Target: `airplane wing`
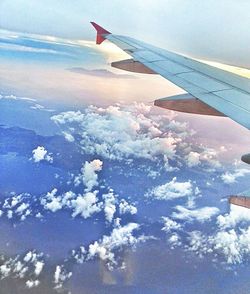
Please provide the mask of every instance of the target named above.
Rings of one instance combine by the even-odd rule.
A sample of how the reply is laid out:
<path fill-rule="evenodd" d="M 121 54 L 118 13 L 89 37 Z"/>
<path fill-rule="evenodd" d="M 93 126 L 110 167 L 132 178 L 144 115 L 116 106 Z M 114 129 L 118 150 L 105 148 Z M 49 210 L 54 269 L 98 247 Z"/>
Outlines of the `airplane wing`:
<path fill-rule="evenodd" d="M 97 32 L 96 44 L 100 44 L 106 39 L 113 43 L 130 55 L 132 59 L 125 60 L 112 63 L 111 65 L 117 68 L 134 72 L 152 74 L 159 74 L 165 78 L 186 91 L 188 93 L 184 94 L 155 100 L 154 105 L 169 109 L 191 113 L 221 116 L 226 116 L 237 122 L 248 129 L 250 129 L 250 80 L 232 73 L 213 67 L 182 55 L 178 54 L 159 48 L 129 37 L 113 34 L 91 21 Z M 229 203 L 245 207 L 250 209 L 250 197 L 245 197 L 244 194 L 250 194 L 248 192 L 238 196 L 234 195 L 229 198 Z M 241 160 L 250 165 L 250 153 L 242 156 Z"/>
<path fill-rule="evenodd" d="M 112 34 L 95 23 L 91 22 L 97 32 L 97 44 L 101 44 L 106 39 L 113 43 L 130 55 L 132 59 L 116 62 L 111 65 L 115 67 L 135 72 L 156 73 L 160 75 L 186 91 L 188 94 L 174 96 L 156 100 L 155 105 L 165 108 L 177 110 L 192 113 L 226 116 L 237 122 L 248 129 L 250 129 L 250 80 L 230 72 L 225 71 L 200 62 L 179 54 L 168 51 L 129 37 Z M 247 154 L 242 157 L 243 162 L 250 163 L 250 154 Z"/>

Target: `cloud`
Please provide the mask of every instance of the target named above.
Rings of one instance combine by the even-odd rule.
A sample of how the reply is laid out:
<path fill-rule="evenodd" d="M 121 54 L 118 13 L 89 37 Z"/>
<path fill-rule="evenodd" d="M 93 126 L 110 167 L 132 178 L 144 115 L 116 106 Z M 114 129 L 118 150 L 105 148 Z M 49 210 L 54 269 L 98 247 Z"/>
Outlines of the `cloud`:
<path fill-rule="evenodd" d="M 115 226 L 109 235 L 105 235 L 99 240 L 92 243 L 86 249 L 84 246 L 80 246 L 80 248 L 72 251 L 72 258 L 79 263 L 85 262 L 97 257 L 104 261 L 110 270 L 122 264 L 122 267 L 124 267 L 124 262 L 120 262 L 121 255 L 115 253 L 117 253 L 128 246 L 133 247 L 137 245 L 138 243 L 143 242 L 152 237 L 141 235 L 135 237 L 134 232 L 140 230 L 140 225 L 136 223 L 129 223 L 123 226 L 120 225 L 119 219 L 115 219 Z"/>
<path fill-rule="evenodd" d="M 187 161 L 187 165 L 190 167 L 194 167 L 199 165 L 201 163 L 200 158 L 200 154 L 197 152 L 195 152 L 191 151 L 186 157 Z"/>
<path fill-rule="evenodd" d="M 114 217 L 114 215 L 116 211 L 116 205 L 115 205 L 117 201 L 116 197 L 113 193 L 112 191 L 107 194 L 105 194 L 102 196 L 104 201 L 104 211 L 106 220 L 111 223 Z"/>
<path fill-rule="evenodd" d="M 88 192 L 84 195 L 79 195 L 76 199 L 71 201 L 71 205 L 73 209 L 72 216 L 72 217 L 76 217 L 78 215 L 82 216 L 83 218 L 87 218 L 91 216 L 95 213 L 101 212 L 102 204 L 101 202 L 98 203 L 97 193 L 95 192 Z"/>
<path fill-rule="evenodd" d="M 39 48 L 23 45 L 16 44 L 2 43 L 0 45 L 0 50 L 4 50 L 13 51 L 30 53 L 45 54 L 59 55 L 66 56 L 71 56 L 69 53 L 65 52 L 58 51 L 53 49 L 49 49 Z"/>
<path fill-rule="evenodd" d="M 249 260 L 250 254 L 250 225 L 249 227 L 250 221 L 249 213 L 248 209 L 234 205 L 230 205 L 230 213 L 223 215 L 219 215 L 217 218 L 217 228 L 213 229 L 214 232 L 208 234 L 200 231 L 196 231 L 188 232 L 188 245 L 185 246 L 186 250 L 194 252 L 202 258 L 205 254 L 212 254 L 215 260 L 223 258 L 228 264 L 240 264 Z"/>
<path fill-rule="evenodd" d="M 250 216 L 249 209 L 247 208 L 231 204 L 230 205 L 230 212 L 223 215 L 219 215 L 217 218 L 217 223 L 221 228 L 225 228 L 234 227 L 240 223 L 242 222 L 246 222 L 250 224 Z"/>
<path fill-rule="evenodd" d="M 53 161 L 53 158 L 51 154 L 49 153 L 48 152 L 45 148 L 46 147 L 40 146 L 37 147 L 37 148 L 32 151 L 33 155 L 32 159 L 37 163 L 41 161 L 46 161 L 50 163 L 54 162 Z"/>
<path fill-rule="evenodd" d="M 44 208 L 53 212 L 55 212 L 61 209 L 62 209 L 63 206 L 61 202 L 61 198 L 60 197 L 57 197 L 53 198 L 51 202 L 47 202 L 44 206 Z"/>
<path fill-rule="evenodd" d="M 232 184 L 236 182 L 239 177 L 244 177 L 245 175 L 250 173 L 250 170 L 248 169 L 236 169 L 235 171 L 231 173 L 229 172 L 225 172 L 225 173 L 221 175 L 221 178 L 225 184 Z"/>
<path fill-rule="evenodd" d="M 191 210 L 179 205 L 174 208 L 178 211 L 177 212 L 173 212 L 172 215 L 173 218 L 183 220 L 190 222 L 197 220 L 197 221 L 202 223 L 209 220 L 216 215 L 219 214 L 219 209 L 215 207 L 204 207 Z"/>
<path fill-rule="evenodd" d="M 132 79 L 136 78 L 135 76 L 126 74 L 117 74 L 105 69 L 92 69 L 92 70 L 80 67 L 74 67 L 72 68 L 66 69 L 72 72 L 81 74 L 104 78 L 112 78 L 117 79 L 122 78 L 122 79 L 126 78 L 128 79 Z"/>
<path fill-rule="evenodd" d="M 124 226 L 119 225 L 115 227 L 109 236 L 105 236 L 100 240 L 93 243 L 89 245 L 88 256 L 87 254 L 87 259 L 91 259 L 96 256 L 105 261 L 106 261 L 110 269 L 115 265 L 117 265 L 117 261 L 115 259 L 115 255 L 113 251 L 121 248 L 125 246 L 134 246 L 138 243 L 146 240 L 146 237 L 142 236 L 137 238 L 133 235 L 133 231 L 138 230 L 140 226 L 135 223 L 129 223 Z"/>
<path fill-rule="evenodd" d="M 94 188 L 93 187 L 98 185 L 98 177 L 97 172 L 101 171 L 102 169 L 103 162 L 101 160 L 97 159 L 94 160 L 90 162 L 85 162 L 81 170 L 82 174 L 81 174 L 75 178 L 74 183 L 75 181 L 75 185 L 80 185 L 78 184 L 83 183 L 86 187 L 86 191 L 90 191 Z"/>
<path fill-rule="evenodd" d="M 54 279 L 55 289 L 59 289 L 62 288 L 64 282 L 69 279 L 72 275 L 72 272 L 67 272 L 67 271 L 63 266 L 57 265 L 54 274 Z"/>
<path fill-rule="evenodd" d="M 181 239 L 179 235 L 176 233 L 172 233 L 172 234 L 168 239 L 168 243 L 170 244 L 171 248 L 172 249 L 177 248 L 175 247 L 181 246 L 182 242 L 181 244 Z"/>
<path fill-rule="evenodd" d="M 5 199 L 3 205 L 2 204 L 1 216 L 5 214 L 7 214 L 6 215 L 8 219 L 17 218 L 23 221 L 29 216 L 32 214 L 32 210 L 29 203 L 30 198 L 30 194 L 26 193 L 24 193 L 17 195 L 13 192 L 11 197 Z"/>
<path fill-rule="evenodd" d="M 44 261 L 36 261 L 35 265 L 34 263 L 35 268 L 34 272 L 36 276 L 39 276 L 41 273 L 45 264 Z"/>
<path fill-rule="evenodd" d="M 219 231 L 213 235 L 208 236 L 199 231 L 194 231 L 189 233 L 189 245 L 185 248 L 189 251 L 193 251 L 201 257 L 205 254 L 213 254 L 214 257 L 224 257 L 224 258 L 228 264 L 240 264 L 245 260 L 249 258 L 250 250 L 250 228 L 245 229 L 241 229 L 239 233 L 235 229 L 225 230 Z"/>
<path fill-rule="evenodd" d="M 134 158 L 141 158 L 155 161 L 159 157 L 174 158 L 176 146 L 180 139 L 174 137 L 173 134 L 167 134 L 164 126 L 161 127 L 159 122 L 150 114 L 151 108 L 143 103 L 135 104 L 132 106 L 125 107 L 115 106 L 110 106 L 106 108 L 100 108 L 92 106 L 87 108 L 85 112 L 73 111 L 61 113 L 52 117 L 52 120 L 61 126 L 68 134 L 76 131 L 81 137 L 81 148 L 85 153 L 98 155 L 113 160 L 131 160 Z M 167 119 L 165 115 L 162 120 Z"/>
<path fill-rule="evenodd" d="M 40 283 L 40 281 L 38 280 L 27 280 L 26 283 L 26 287 L 30 289 L 31 288 L 37 287 Z"/>
<path fill-rule="evenodd" d="M 125 214 L 129 213 L 129 214 L 133 215 L 137 213 L 137 209 L 134 205 L 130 204 L 124 199 L 122 199 L 119 204 L 119 210 L 120 214 Z"/>
<path fill-rule="evenodd" d="M 139 165 L 138 159 L 152 162 L 159 164 L 156 170 L 173 171 L 178 170 L 178 166 L 173 166 L 173 161 L 177 162 L 179 166 L 185 166 L 192 167 L 197 166 L 211 172 L 221 167 L 218 157 L 220 153 L 211 148 L 208 148 L 189 139 L 196 134 L 187 124 L 172 120 L 172 114 L 168 112 L 159 115 L 154 108 L 146 104 L 136 102 L 130 105 L 120 105 L 118 104 L 105 107 L 88 106 L 84 111 L 69 111 L 60 113 L 51 117 L 51 118 L 61 129 L 63 135 L 69 137 L 71 134 L 70 140 L 74 140 L 76 133 L 80 140 L 75 141 L 85 154 L 89 154 L 106 159 L 133 163 L 136 159 Z M 154 167 L 150 164 L 148 170 L 149 175 L 153 175 Z"/>
<path fill-rule="evenodd" d="M 41 199 L 41 203 L 44 207 L 44 208 L 53 212 L 55 212 L 63 208 L 62 198 L 60 197 L 56 197 L 57 191 L 58 191 L 57 189 L 53 189 L 52 191 L 47 193 L 45 197 Z"/>
<path fill-rule="evenodd" d="M 36 99 L 24 97 L 18 97 L 15 95 L 1 95 L 0 93 L 0 99 L 16 100 L 23 100 L 29 102 L 36 102 Z"/>
<path fill-rule="evenodd" d="M 64 208 L 72 210 L 72 217 L 75 217 L 79 215 L 84 218 L 89 218 L 95 213 L 100 212 L 103 206 L 103 202 L 98 202 L 97 191 L 91 192 L 86 192 L 84 195 L 78 194 L 73 193 L 75 192 L 69 191 L 61 195 L 57 195 L 57 189 L 53 189 L 52 191 L 47 193 L 44 197 L 41 198 L 40 202 L 46 210 L 50 210 L 52 212 L 56 212 Z"/>
<path fill-rule="evenodd" d="M 183 227 L 175 221 L 171 219 L 168 217 L 162 217 L 162 219 L 164 223 L 164 225 L 162 229 L 164 231 L 167 233 L 171 232 L 173 230 L 179 230 Z"/>
<path fill-rule="evenodd" d="M 2 261 L 0 268 L 0 275 L 1 279 L 10 278 L 14 278 L 27 279 L 25 283 L 27 288 L 37 287 L 41 282 L 37 279 L 41 274 L 43 270 L 45 263 L 43 259 L 43 253 L 39 253 L 35 251 L 29 251 L 21 258 L 18 254 L 16 257 L 7 259 Z"/>
<path fill-rule="evenodd" d="M 174 177 L 171 181 L 164 184 L 156 187 L 147 193 L 147 196 L 150 196 L 158 200 L 171 200 L 175 199 L 189 196 L 194 195 L 196 194 L 195 190 L 191 182 L 192 181 L 182 182 L 178 182 L 176 177 Z"/>
<path fill-rule="evenodd" d="M 70 142 L 74 142 L 75 140 L 74 136 L 67 132 L 62 132 L 62 133 L 67 141 Z"/>
<path fill-rule="evenodd" d="M 195 167 L 203 165 L 207 166 L 207 171 L 209 171 L 211 172 L 221 167 L 221 163 L 217 160 L 219 159 L 217 158 L 219 153 L 224 151 L 224 149 L 221 149 L 220 152 L 213 150 L 215 149 L 203 147 L 203 149 L 201 149 L 197 152 L 198 151 L 190 151 L 185 157 L 187 164 L 188 167 Z"/>

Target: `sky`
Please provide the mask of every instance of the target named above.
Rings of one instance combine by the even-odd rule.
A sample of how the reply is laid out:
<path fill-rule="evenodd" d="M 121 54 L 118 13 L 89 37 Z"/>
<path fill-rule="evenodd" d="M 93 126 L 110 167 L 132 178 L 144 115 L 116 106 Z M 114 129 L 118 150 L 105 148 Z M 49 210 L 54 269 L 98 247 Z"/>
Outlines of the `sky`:
<path fill-rule="evenodd" d="M 29 0 L 0 0 L 0 27 L 4 29 L 64 37 L 90 40 L 94 38 L 94 31 L 89 25 L 89 21 L 96 21 L 112 32 L 132 36 L 172 50 L 198 57 L 246 67 L 250 67 L 249 54 L 250 47 L 248 30 L 250 23 L 249 14 L 250 2 L 246 0 L 235 1 L 231 0 L 209 0 L 205 1 L 191 0 L 144 0 L 129 0 L 125 2 L 121 0 L 110 1 L 102 1 L 98 0 L 88 1 L 45 0 L 41 1 Z"/>

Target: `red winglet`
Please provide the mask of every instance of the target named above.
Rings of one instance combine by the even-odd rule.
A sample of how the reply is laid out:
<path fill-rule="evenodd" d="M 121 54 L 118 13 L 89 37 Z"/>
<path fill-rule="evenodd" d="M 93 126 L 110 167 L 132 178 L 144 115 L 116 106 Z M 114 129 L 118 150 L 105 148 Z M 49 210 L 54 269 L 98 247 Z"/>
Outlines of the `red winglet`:
<path fill-rule="evenodd" d="M 101 44 L 105 39 L 105 35 L 110 34 L 111 34 L 111 33 L 100 26 L 94 22 L 91 22 L 91 23 L 96 30 L 97 31 L 96 44 Z"/>

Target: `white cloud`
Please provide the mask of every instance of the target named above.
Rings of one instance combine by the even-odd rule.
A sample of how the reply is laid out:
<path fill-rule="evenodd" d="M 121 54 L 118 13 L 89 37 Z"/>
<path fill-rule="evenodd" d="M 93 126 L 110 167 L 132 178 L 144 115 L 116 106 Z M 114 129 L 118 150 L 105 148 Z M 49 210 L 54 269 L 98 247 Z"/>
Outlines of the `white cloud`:
<path fill-rule="evenodd" d="M 107 221 L 111 223 L 114 217 L 114 215 L 116 211 L 116 205 L 115 205 L 117 201 L 116 197 L 112 191 L 111 190 L 108 194 L 104 194 L 103 196 L 104 204 L 104 210 L 105 216 Z"/>
<path fill-rule="evenodd" d="M 183 227 L 175 221 L 171 219 L 168 217 L 162 217 L 163 221 L 164 221 L 164 225 L 162 229 L 164 231 L 167 233 L 171 232 L 173 230 L 179 230 Z"/>
<path fill-rule="evenodd" d="M 240 223 L 241 222 L 246 222 L 250 224 L 250 212 L 248 208 L 243 207 L 231 204 L 230 205 L 230 209 L 229 213 L 223 215 L 219 215 L 217 218 L 217 223 L 221 228 L 225 228 L 234 227 Z"/>
<path fill-rule="evenodd" d="M 70 142 L 74 142 L 75 140 L 74 136 L 67 132 L 62 132 L 66 140 Z"/>
<path fill-rule="evenodd" d="M 39 276 L 40 275 L 42 271 L 44 266 L 44 262 L 42 261 L 36 261 L 35 265 L 34 263 L 35 268 L 34 272 L 36 276 Z"/>
<path fill-rule="evenodd" d="M 154 109 L 149 106 L 142 103 L 135 103 L 129 106 L 123 105 L 117 105 L 104 108 L 100 108 L 93 106 L 87 107 L 84 112 L 78 111 L 70 111 L 61 113 L 52 117 L 52 120 L 63 128 L 61 133 L 74 136 L 76 132 L 81 139 L 78 143 L 85 154 L 97 155 L 112 160 L 122 160 L 130 163 L 137 159 L 149 160 L 161 164 L 161 168 L 171 172 L 179 168 L 171 166 L 171 160 L 177 159 L 182 164 L 190 166 L 200 166 L 207 170 L 212 171 L 221 167 L 218 157 L 221 151 L 215 151 L 215 150 L 186 139 L 194 135 L 194 131 L 189 128 L 188 124 L 175 121 L 171 121 L 172 116 L 168 113 L 159 115 L 155 114 Z"/>
<path fill-rule="evenodd" d="M 27 288 L 32 288 L 37 287 L 40 283 L 40 281 L 38 280 L 27 280 L 26 283 Z"/>
<path fill-rule="evenodd" d="M 56 268 L 54 275 L 54 278 L 55 288 L 58 289 L 62 288 L 64 282 L 69 279 L 72 275 L 72 272 L 67 272 L 65 268 L 63 266 L 57 265 Z"/>
<path fill-rule="evenodd" d="M 189 251 L 193 251 L 194 252 L 201 257 L 203 257 L 203 255 L 208 253 L 212 253 L 213 251 L 211 244 L 211 242 L 208 237 L 202 234 L 202 232 L 198 231 L 191 231 L 193 232 L 188 232 L 188 239 L 189 243 L 187 247 L 188 252 Z"/>
<path fill-rule="evenodd" d="M 82 174 L 78 175 L 75 179 L 75 184 L 78 185 L 82 182 L 86 187 L 86 191 L 90 191 L 94 188 L 93 187 L 98 185 L 98 177 L 97 172 L 101 171 L 102 170 L 102 166 L 103 164 L 101 160 L 97 159 L 94 160 L 90 162 L 85 162 L 81 170 Z"/>
<path fill-rule="evenodd" d="M 151 107 L 144 104 L 135 104 L 131 107 L 110 106 L 106 108 L 99 108 L 92 106 L 87 108 L 85 112 L 66 112 L 53 116 L 52 120 L 66 129 L 66 133 L 71 133 L 70 126 L 72 125 L 78 128 L 82 141 L 81 147 L 85 153 L 94 154 L 113 160 L 128 160 L 134 158 L 142 158 L 154 161 L 160 156 L 166 155 L 169 159 L 175 157 L 176 146 L 180 139 L 174 137 L 172 133 L 166 134 L 166 126 L 161 126 L 151 114 Z"/>
<path fill-rule="evenodd" d="M 87 192 L 87 193 L 83 195 L 79 195 L 76 199 L 71 201 L 71 203 L 73 210 L 72 216 L 75 217 L 78 215 L 82 216 L 83 218 L 87 218 L 91 216 L 95 213 L 96 213 L 100 212 L 103 204 L 100 202 L 98 203 L 97 193 L 95 192 Z"/>
<path fill-rule="evenodd" d="M 53 162 L 53 158 L 51 154 L 49 154 L 47 150 L 42 146 L 38 146 L 37 148 L 32 151 L 33 155 L 32 160 L 33 158 L 34 162 L 39 163 L 37 162 L 43 161 L 43 160 L 48 162 L 51 163 Z"/>
<path fill-rule="evenodd" d="M 44 208 L 53 212 L 55 212 L 61 209 L 62 209 L 63 205 L 62 202 L 62 198 L 60 196 L 56 197 L 57 191 L 57 189 L 53 189 L 52 191 L 47 193 L 45 197 L 41 199 L 41 203 L 44 207 Z"/>
<path fill-rule="evenodd" d="M 221 179 L 222 179 L 224 183 L 229 184 L 235 183 L 239 177 L 244 177 L 245 175 L 250 173 L 250 170 L 248 169 L 236 169 L 233 173 L 227 172 L 221 175 Z"/>
<path fill-rule="evenodd" d="M 242 263 L 244 259 L 245 256 L 249 256 L 250 252 L 250 227 L 246 228 L 248 229 L 242 229 L 240 233 L 238 233 L 233 229 L 232 229 L 228 231 L 224 231 L 218 232 L 215 236 L 213 240 L 215 249 L 216 249 L 224 254 L 226 258 L 228 263 L 232 264 L 233 263 Z"/>
<path fill-rule="evenodd" d="M 183 182 L 177 182 L 177 180 L 175 176 L 171 181 L 163 185 L 158 186 L 152 189 L 147 195 L 149 195 L 156 199 L 161 200 L 171 200 L 183 197 L 192 196 L 190 195 L 195 195 L 195 192 L 192 184 L 191 181 Z"/>
<path fill-rule="evenodd" d="M 11 268 L 8 264 L 4 264 L 0 266 L 0 271 L 2 279 L 3 278 L 8 277 L 11 272 Z"/>
<path fill-rule="evenodd" d="M 12 210 L 8 210 L 7 213 L 7 217 L 8 219 L 12 219 L 13 217 L 13 211 Z"/>
<path fill-rule="evenodd" d="M 61 199 L 59 197 L 57 198 L 53 198 L 52 201 L 45 204 L 44 208 L 53 212 L 55 212 L 61 209 L 62 209 L 63 205 L 62 207 Z"/>
<path fill-rule="evenodd" d="M 23 203 L 14 211 L 18 214 L 22 214 L 24 211 L 28 209 L 29 205 L 28 203 Z"/>
<path fill-rule="evenodd" d="M 17 44 L 13 44 L 1 43 L 0 45 L 0 49 L 2 49 L 10 51 L 25 52 L 37 53 L 44 54 L 62 55 L 69 55 L 69 54 L 55 50 L 52 49 L 36 48 L 28 46 L 25 46 Z"/>
<path fill-rule="evenodd" d="M 137 230 L 139 229 L 139 225 L 135 223 L 130 223 L 124 226 L 120 226 L 115 227 L 109 236 L 105 236 L 100 240 L 93 243 L 89 245 L 88 255 L 87 258 L 90 259 L 94 258 L 96 256 L 105 261 L 106 261 L 111 270 L 113 266 L 117 264 L 115 257 L 114 250 L 118 249 L 124 246 L 133 246 L 142 241 L 145 241 L 146 237 L 142 236 L 137 238 L 133 235 L 133 231 Z"/>
<path fill-rule="evenodd" d="M 9 277 L 24 279 L 28 279 L 25 281 L 26 287 L 30 288 L 37 287 L 40 283 L 37 279 L 37 278 L 41 273 L 45 264 L 42 253 L 38 253 L 35 251 L 29 251 L 22 257 L 18 255 L 16 257 L 5 260 L 4 260 L 2 256 L 2 264 L 0 267 L 0 273 L 1 279 L 3 279 Z"/>
<path fill-rule="evenodd" d="M 187 164 L 189 167 L 193 167 L 197 166 L 201 163 L 200 158 L 200 154 L 198 152 L 194 152 L 192 151 L 186 156 Z"/>
<path fill-rule="evenodd" d="M 85 261 L 87 253 L 87 252 L 84 246 L 80 246 L 78 250 L 72 250 L 72 256 L 76 261 L 76 262 L 81 264 Z"/>
<path fill-rule="evenodd" d="M 137 213 L 137 209 L 134 205 L 130 204 L 124 199 L 122 199 L 119 204 L 119 210 L 120 214 L 124 214 L 128 213 L 132 214 L 132 215 Z"/>
<path fill-rule="evenodd" d="M 210 220 L 211 218 L 219 213 L 219 209 L 215 207 L 205 207 L 199 208 L 192 210 L 186 208 L 178 205 L 176 208 L 177 212 L 173 212 L 172 215 L 173 218 L 178 219 L 185 220 L 191 222 L 196 220 L 203 223 L 204 222 Z"/>
<path fill-rule="evenodd" d="M 172 250 L 173 249 L 176 247 L 180 246 L 182 243 L 181 244 L 181 239 L 179 235 L 177 233 L 173 233 L 168 239 L 168 243 L 170 244 Z"/>

